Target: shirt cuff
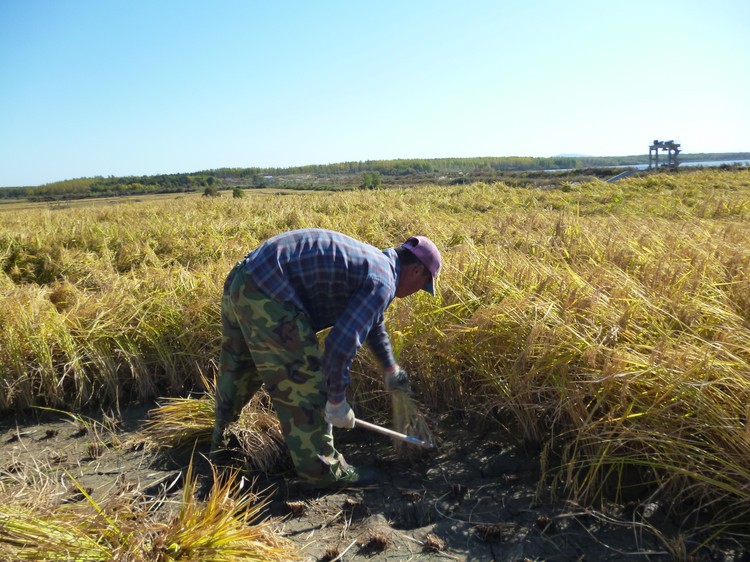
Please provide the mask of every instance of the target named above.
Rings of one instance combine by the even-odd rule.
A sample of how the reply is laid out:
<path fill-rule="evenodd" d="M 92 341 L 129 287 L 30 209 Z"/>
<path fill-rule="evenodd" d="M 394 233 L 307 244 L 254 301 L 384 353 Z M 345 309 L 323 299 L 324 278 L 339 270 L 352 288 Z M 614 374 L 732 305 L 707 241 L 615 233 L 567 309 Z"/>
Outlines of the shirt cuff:
<path fill-rule="evenodd" d="M 346 391 L 341 392 L 337 393 L 333 393 L 329 391 L 327 394 L 327 401 L 329 401 L 337 404 L 345 400 L 346 400 Z"/>

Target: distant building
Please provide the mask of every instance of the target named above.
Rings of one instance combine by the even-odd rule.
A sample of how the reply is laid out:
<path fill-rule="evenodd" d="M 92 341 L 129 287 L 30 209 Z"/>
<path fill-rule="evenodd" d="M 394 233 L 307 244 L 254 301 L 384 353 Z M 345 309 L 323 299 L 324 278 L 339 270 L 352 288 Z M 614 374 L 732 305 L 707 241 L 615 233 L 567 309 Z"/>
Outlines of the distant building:
<path fill-rule="evenodd" d="M 652 145 L 649 148 L 649 169 L 653 167 L 659 168 L 659 150 L 664 151 L 668 151 L 667 163 L 665 165 L 672 167 L 678 167 L 678 155 L 680 152 L 680 144 L 676 143 L 672 140 L 668 141 L 662 141 L 654 140 Z"/>

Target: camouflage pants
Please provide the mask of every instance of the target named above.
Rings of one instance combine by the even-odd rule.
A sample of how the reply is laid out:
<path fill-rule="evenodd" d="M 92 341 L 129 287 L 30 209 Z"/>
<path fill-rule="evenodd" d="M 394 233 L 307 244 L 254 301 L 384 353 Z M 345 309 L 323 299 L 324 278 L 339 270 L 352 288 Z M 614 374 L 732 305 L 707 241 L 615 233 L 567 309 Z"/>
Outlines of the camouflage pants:
<path fill-rule="evenodd" d="M 264 382 L 270 396 L 295 467 L 299 476 L 306 480 L 322 484 L 334 481 L 344 474 L 347 465 L 343 457 L 335 449 L 332 435 L 324 419 L 324 409 L 326 401 L 326 385 L 321 368 L 322 357 L 316 334 L 307 316 L 298 309 L 278 303 L 259 291 L 241 261 L 227 277 L 222 298 L 222 343 L 220 355 L 220 370 L 216 391 L 216 414 L 212 450 L 220 445 L 225 427 L 238 417 L 243 407 Z"/>

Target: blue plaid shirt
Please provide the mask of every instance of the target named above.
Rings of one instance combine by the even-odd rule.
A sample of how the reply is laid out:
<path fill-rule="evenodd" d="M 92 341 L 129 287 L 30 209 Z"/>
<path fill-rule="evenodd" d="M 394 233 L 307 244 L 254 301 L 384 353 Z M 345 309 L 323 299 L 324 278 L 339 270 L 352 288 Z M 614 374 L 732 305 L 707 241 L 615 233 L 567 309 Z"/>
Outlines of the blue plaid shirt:
<path fill-rule="evenodd" d="M 337 232 L 319 229 L 305 229 L 280 234 L 267 240 L 245 258 L 246 267 L 261 290 L 268 296 L 278 302 L 296 307 L 307 315 L 316 331 L 332 327 L 326 339 L 323 357 L 323 373 L 326 378 L 329 401 L 338 402 L 346 398 L 346 388 L 350 381 L 350 365 L 359 347 L 365 340 L 381 364 L 386 368 L 396 365 L 384 323 L 384 312 L 394 298 L 400 273 L 400 264 L 394 249 L 383 251 Z"/>

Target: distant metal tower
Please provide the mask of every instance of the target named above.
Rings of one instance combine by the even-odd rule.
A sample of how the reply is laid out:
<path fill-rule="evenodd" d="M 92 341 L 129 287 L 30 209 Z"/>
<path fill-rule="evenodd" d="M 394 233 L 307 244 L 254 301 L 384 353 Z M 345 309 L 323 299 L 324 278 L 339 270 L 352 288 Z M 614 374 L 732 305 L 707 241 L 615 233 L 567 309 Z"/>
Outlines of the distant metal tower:
<path fill-rule="evenodd" d="M 659 150 L 668 151 L 668 160 L 666 165 L 672 167 L 677 167 L 679 163 L 677 158 L 680 151 L 680 144 L 676 143 L 672 140 L 668 141 L 662 141 L 654 140 L 652 145 L 649 148 L 649 169 L 652 169 L 652 159 L 656 168 L 659 166 Z"/>

